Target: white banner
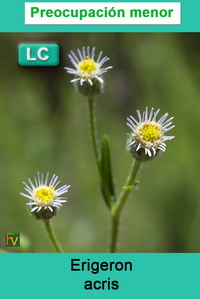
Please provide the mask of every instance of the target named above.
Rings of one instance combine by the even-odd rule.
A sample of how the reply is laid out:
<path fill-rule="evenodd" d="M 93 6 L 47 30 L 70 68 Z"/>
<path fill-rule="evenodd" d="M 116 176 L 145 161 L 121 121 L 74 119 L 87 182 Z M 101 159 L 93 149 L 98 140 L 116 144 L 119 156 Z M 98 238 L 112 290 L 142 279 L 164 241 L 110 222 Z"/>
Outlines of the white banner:
<path fill-rule="evenodd" d="M 30 25 L 138 25 L 177 25 L 181 24 L 181 2 L 130 2 L 126 3 L 114 2 L 25 2 L 25 24 Z"/>

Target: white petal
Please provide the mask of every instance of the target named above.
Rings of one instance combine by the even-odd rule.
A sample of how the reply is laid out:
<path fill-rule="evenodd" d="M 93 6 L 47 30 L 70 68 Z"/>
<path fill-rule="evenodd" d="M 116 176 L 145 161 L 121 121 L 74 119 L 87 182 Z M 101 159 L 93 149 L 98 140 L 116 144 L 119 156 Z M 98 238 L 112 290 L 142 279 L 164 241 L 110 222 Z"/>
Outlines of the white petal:
<path fill-rule="evenodd" d="M 145 121 L 149 120 L 148 119 L 148 107 L 146 107 L 145 116 Z"/>
<path fill-rule="evenodd" d="M 101 77 L 97 76 L 95 76 L 98 81 L 103 84 L 104 82 L 104 81 Z"/>
<path fill-rule="evenodd" d="M 142 122 L 146 121 L 145 120 L 145 111 L 143 111 L 142 116 Z"/>
<path fill-rule="evenodd" d="M 75 62 L 79 63 L 79 61 L 76 55 L 73 51 L 70 51 L 71 55 L 69 54 L 73 59 L 74 61 L 75 59 Z"/>
<path fill-rule="evenodd" d="M 109 66 L 105 68 L 101 68 L 99 71 L 100 76 L 101 75 L 107 72 L 108 70 L 114 68 L 111 66 Z"/>
<path fill-rule="evenodd" d="M 175 136 L 164 136 L 163 139 L 163 141 L 167 140 L 171 140 L 175 138 Z"/>
<path fill-rule="evenodd" d="M 87 46 L 87 55 L 90 59 L 91 57 L 90 52 L 90 48 L 91 47 Z"/>
<path fill-rule="evenodd" d="M 60 209 L 60 206 L 59 206 L 55 204 L 53 204 L 53 206 L 59 209 Z"/>
<path fill-rule="evenodd" d="M 38 184 L 41 185 L 40 174 L 38 170 L 37 174 L 38 180 Z"/>
<path fill-rule="evenodd" d="M 126 122 L 127 126 L 128 126 L 134 131 L 135 130 L 135 126 L 131 125 L 133 124 L 127 123 Z"/>
<path fill-rule="evenodd" d="M 110 59 L 110 58 L 106 56 L 106 57 L 103 58 L 99 63 L 99 67 L 101 67 L 104 63 Z"/>
<path fill-rule="evenodd" d="M 135 124 L 139 125 L 139 123 L 131 114 L 130 116 L 131 120 L 135 122 Z"/>
<path fill-rule="evenodd" d="M 59 196 L 68 192 L 68 190 L 66 189 L 62 190 L 57 192 L 56 190 L 57 193 L 57 196 Z"/>
<path fill-rule="evenodd" d="M 51 206 L 48 206 L 48 208 L 52 213 L 53 211 L 53 210 Z"/>
<path fill-rule="evenodd" d="M 44 176 L 42 172 L 41 174 L 41 183 L 43 186 L 44 182 Z"/>
<path fill-rule="evenodd" d="M 158 149 L 161 149 L 163 151 L 167 150 L 166 149 L 164 145 L 163 147 L 163 144 L 159 146 Z"/>
<path fill-rule="evenodd" d="M 81 49 L 77 49 L 77 51 L 81 60 L 85 60 L 84 59 L 80 50 Z"/>
<path fill-rule="evenodd" d="M 58 178 L 58 176 L 55 176 L 55 177 L 52 183 L 52 186 L 54 186 Z"/>
<path fill-rule="evenodd" d="M 20 192 L 20 196 L 21 195 L 28 198 L 32 200 L 32 197 L 24 193 Z"/>
<path fill-rule="evenodd" d="M 141 147 L 141 144 L 138 144 L 137 148 L 136 149 L 137 152 Z"/>
<path fill-rule="evenodd" d="M 156 152 L 155 148 L 152 147 L 153 154 L 155 157 L 156 153 Z"/>
<path fill-rule="evenodd" d="M 35 187 L 31 180 L 30 179 L 29 177 L 28 180 L 32 188 L 36 188 Z"/>
<path fill-rule="evenodd" d="M 62 186 L 56 190 L 58 192 L 63 190 L 67 190 L 68 192 L 68 188 L 71 186 L 69 185 L 64 185 Z"/>
<path fill-rule="evenodd" d="M 76 60 L 74 59 L 72 55 L 69 54 L 68 56 L 71 62 L 74 66 L 76 69 L 77 67 L 78 62 L 79 63 L 78 59 L 76 57 Z M 75 55 L 74 52 L 73 54 Z M 71 51 L 71 53 L 72 53 L 72 52 Z"/>
<path fill-rule="evenodd" d="M 138 117 L 140 123 L 142 121 L 141 114 L 139 110 L 136 110 Z"/>
<path fill-rule="evenodd" d="M 39 186 L 38 183 L 37 179 L 34 175 L 34 178 L 36 186 L 37 188 Z"/>
<path fill-rule="evenodd" d="M 151 158 L 152 154 L 150 149 L 147 149 L 148 154 Z"/>
<path fill-rule="evenodd" d="M 67 202 L 67 200 L 66 199 L 64 199 L 65 197 L 59 197 L 54 201 L 59 203 L 64 203 L 64 202 Z M 62 199 L 63 198 L 63 199 Z"/>
<path fill-rule="evenodd" d="M 69 81 L 72 83 L 76 81 L 80 81 L 80 78 L 76 78 Z"/>
<path fill-rule="evenodd" d="M 41 205 L 36 212 L 38 212 L 42 209 Z"/>
<path fill-rule="evenodd" d="M 53 206 L 57 205 L 58 206 L 62 206 L 62 204 L 57 202 L 56 201 L 53 205 Z"/>
<path fill-rule="evenodd" d="M 98 64 L 100 60 L 102 55 L 103 51 L 101 51 L 98 56 L 97 61 Z"/>
<path fill-rule="evenodd" d="M 154 108 L 151 108 L 151 109 L 149 117 L 149 121 L 151 121 L 152 115 L 153 117 Z"/>
<path fill-rule="evenodd" d="M 160 110 L 159 108 L 155 113 L 154 111 L 154 115 L 152 120 L 155 121 L 158 114 Z"/>
<path fill-rule="evenodd" d="M 176 126 L 174 125 L 170 127 L 166 129 L 165 128 L 165 132 L 166 132 L 174 128 Z"/>
<path fill-rule="evenodd" d="M 169 114 L 167 113 L 166 113 L 158 120 L 159 121 L 157 122 L 162 124 L 166 119 Z"/>
<path fill-rule="evenodd" d="M 163 125 L 165 125 L 169 122 L 175 118 L 173 117 L 170 118 L 164 122 L 163 121 Z"/>
<path fill-rule="evenodd" d="M 28 188 L 24 188 L 25 192 L 26 190 L 31 196 L 33 192 L 31 189 L 31 192 Z"/>
<path fill-rule="evenodd" d="M 161 127 L 164 129 L 168 127 L 168 126 L 172 124 L 172 122 L 170 122 Z"/>
<path fill-rule="evenodd" d="M 93 83 L 91 79 L 88 79 L 89 84 L 90 84 L 92 87 Z"/>
<path fill-rule="evenodd" d="M 59 180 L 57 183 L 56 181 L 56 185 L 55 183 L 54 188 L 56 188 L 60 182 Z"/>
<path fill-rule="evenodd" d="M 53 181 L 56 175 L 54 173 L 50 181 L 49 186 L 52 186 Z"/>
<path fill-rule="evenodd" d="M 83 57 L 84 61 L 86 58 L 86 52 L 85 47 L 82 48 Z"/>
<path fill-rule="evenodd" d="M 48 181 L 49 173 L 47 173 L 45 181 L 45 185 L 49 184 L 48 183 Z"/>
<path fill-rule="evenodd" d="M 31 191 L 32 190 L 27 183 L 23 182 L 22 182 L 25 186 L 25 187 Z"/>
<path fill-rule="evenodd" d="M 76 75 L 77 74 L 77 70 L 70 68 L 66 67 L 64 68 L 67 72 L 68 73 Z"/>
<path fill-rule="evenodd" d="M 32 207 L 31 212 L 33 212 L 38 209 L 38 206 L 37 206 L 33 208 Z"/>
<path fill-rule="evenodd" d="M 91 59 L 94 59 L 95 53 L 95 47 L 93 47 L 92 50 L 91 55 Z"/>

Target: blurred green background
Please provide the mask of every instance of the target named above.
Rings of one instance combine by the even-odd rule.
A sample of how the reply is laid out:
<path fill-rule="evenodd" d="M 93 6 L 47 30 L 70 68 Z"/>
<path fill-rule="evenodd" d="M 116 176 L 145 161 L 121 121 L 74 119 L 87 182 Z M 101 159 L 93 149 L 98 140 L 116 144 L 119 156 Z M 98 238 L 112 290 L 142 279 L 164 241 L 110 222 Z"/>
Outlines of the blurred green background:
<path fill-rule="evenodd" d="M 28 177 L 33 178 L 37 171 L 56 173 L 63 184 L 71 184 L 68 194 L 68 203 L 64 204 L 58 215 L 52 219 L 54 228 L 65 252 L 107 252 L 110 229 L 110 216 L 101 196 L 98 176 L 88 133 L 87 100 L 77 93 L 69 82 L 74 76 L 65 73 L 64 66 L 71 67 L 67 54 L 72 50 L 88 45 L 96 47 L 96 55 L 101 50 L 111 59 L 104 66 L 113 65 L 113 69 L 105 74 L 105 93 L 96 98 L 97 120 L 100 137 L 105 133 L 110 137 L 116 188 L 119 193 L 124 183 L 133 157 L 125 151 L 126 133 L 130 131 L 126 124 L 126 116 L 135 115 L 135 109 L 143 110 L 147 106 L 161 109 L 160 116 L 166 112 L 175 117 L 174 123 L 176 127 L 168 134 L 177 136 L 173 141 L 167 141 L 167 151 L 156 160 L 144 164 L 139 174 L 139 189 L 132 192 L 124 211 L 121 225 L 118 252 L 200 252 L 200 153 L 200 54 L 200 35 L 188 33 L 39 33 L 0 33 L 0 40 L 0 173 L 0 247 L 5 249 L 4 234 L 9 231 L 19 232 L 23 235 L 22 248 L 9 251 L 16 252 L 54 252 L 41 222 L 32 217 L 25 206 L 26 199 L 18 194 L 23 190 L 22 181 L 27 181 Z M 59 67 L 19 67 L 17 60 L 18 43 L 43 43 L 50 42 L 59 44 L 61 48 L 61 61 Z"/>

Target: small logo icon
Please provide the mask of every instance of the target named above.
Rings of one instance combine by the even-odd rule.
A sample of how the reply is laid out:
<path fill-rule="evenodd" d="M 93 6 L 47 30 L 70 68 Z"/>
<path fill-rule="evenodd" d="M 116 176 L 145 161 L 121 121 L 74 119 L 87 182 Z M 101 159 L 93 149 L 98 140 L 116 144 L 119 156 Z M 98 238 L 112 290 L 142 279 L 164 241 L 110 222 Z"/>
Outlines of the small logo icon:
<path fill-rule="evenodd" d="M 55 44 L 20 44 L 18 47 L 18 62 L 20 66 L 58 66 L 60 61 L 60 54 L 59 49 L 60 51 L 59 45 Z"/>
<path fill-rule="evenodd" d="M 5 246 L 8 247 L 20 247 L 20 233 L 18 232 L 8 232 L 6 233 L 5 234 Z"/>

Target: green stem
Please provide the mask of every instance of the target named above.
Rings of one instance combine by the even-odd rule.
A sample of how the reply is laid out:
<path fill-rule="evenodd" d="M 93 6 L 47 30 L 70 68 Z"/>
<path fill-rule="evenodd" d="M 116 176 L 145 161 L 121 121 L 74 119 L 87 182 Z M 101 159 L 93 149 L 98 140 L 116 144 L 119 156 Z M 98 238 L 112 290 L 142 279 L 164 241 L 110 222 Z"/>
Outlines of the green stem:
<path fill-rule="evenodd" d="M 88 98 L 88 105 L 89 119 L 89 123 L 90 131 L 92 142 L 95 158 L 96 163 L 98 170 L 101 182 L 102 188 L 104 192 L 106 197 L 109 198 L 109 202 L 110 200 L 110 195 L 107 189 L 106 181 L 102 172 L 100 156 L 98 146 L 98 140 L 96 135 L 97 129 L 96 130 L 95 114 L 95 110 L 94 108 L 95 102 L 93 98 Z M 113 198 L 112 199 L 113 201 Z"/>
<path fill-rule="evenodd" d="M 123 208 L 125 204 L 127 199 L 130 192 L 134 187 L 135 179 L 137 175 L 139 168 L 141 164 L 142 163 L 135 160 L 133 164 L 132 165 L 129 175 L 127 178 L 127 180 L 122 192 L 119 198 L 117 205 L 116 213 L 120 213 Z"/>
<path fill-rule="evenodd" d="M 95 157 L 95 158 L 99 172 L 99 173 L 101 177 L 101 170 L 99 160 L 100 160 L 99 158 L 98 143 L 96 135 L 95 119 L 94 104 L 94 99 L 92 98 L 88 98 L 88 102 L 89 120 L 90 128 L 92 143 L 94 151 Z"/>
<path fill-rule="evenodd" d="M 63 252 L 59 245 L 57 240 L 56 239 L 55 235 L 52 229 L 50 220 L 44 220 L 44 224 L 47 231 L 49 237 L 54 248 L 57 253 L 61 253 Z"/>
<path fill-rule="evenodd" d="M 127 178 L 126 183 L 120 196 L 116 204 L 113 205 L 112 212 L 112 220 L 111 235 L 110 248 L 110 252 L 112 253 L 116 252 L 117 240 L 118 239 L 119 225 L 121 215 L 129 194 L 133 187 L 141 162 L 135 161 L 132 166 L 128 177 Z"/>
<path fill-rule="evenodd" d="M 109 252 L 111 253 L 115 253 L 116 251 L 117 242 L 119 230 L 119 217 L 118 217 L 114 215 L 112 215 L 111 233 L 110 250 Z"/>

